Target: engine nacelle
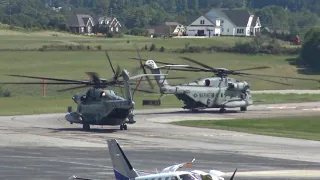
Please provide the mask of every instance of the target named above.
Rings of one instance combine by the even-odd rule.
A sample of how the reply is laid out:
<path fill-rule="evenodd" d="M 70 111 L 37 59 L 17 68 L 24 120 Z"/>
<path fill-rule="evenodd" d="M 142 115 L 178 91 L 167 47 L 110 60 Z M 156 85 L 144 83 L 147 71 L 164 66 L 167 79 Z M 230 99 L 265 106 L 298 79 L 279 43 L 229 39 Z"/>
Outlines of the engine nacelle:
<path fill-rule="evenodd" d="M 249 84 L 248 83 L 244 81 L 245 82 L 235 82 L 237 83 L 230 82 L 228 83 L 228 87 L 232 89 L 235 89 L 241 91 L 245 90 L 249 88 Z"/>
<path fill-rule="evenodd" d="M 86 98 L 87 97 L 83 94 L 77 94 L 73 96 L 72 99 L 76 104 L 80 104 L 82 102 L 80 101 L 84 101 Z"/>

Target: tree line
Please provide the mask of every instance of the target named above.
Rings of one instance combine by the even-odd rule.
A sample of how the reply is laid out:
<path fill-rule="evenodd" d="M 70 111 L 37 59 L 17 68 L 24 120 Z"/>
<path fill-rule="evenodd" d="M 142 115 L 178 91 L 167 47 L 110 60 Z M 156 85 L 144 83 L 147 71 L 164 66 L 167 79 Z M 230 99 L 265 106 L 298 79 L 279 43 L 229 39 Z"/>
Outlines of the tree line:
<path fill-rule="evenodd" d="M 320 8 L 320 1 L 316 0 L 270 0 L 266 1 L 256 0 L 30 0 L 26 1 L 18 0 L 0 0 L 0 19 L 1 23 L 24 27 L 27 28 L 37 27 L 46 29 L 47 28 L 66 29 L 65 24 L 69 16 L 76 13 L 84 13 L 92 15 L 110 16 L 114 15 L 120 20 L 126 29 L 135 31 L 147 28 L 149 26 L 162 23 L 166 21 L 176 21 L 187 25 L 188 15 L 200 15 L 213 8 L 247 8 L 259 16 L 263 26 L 267 26 L 273 29 L 285 29 L 295 34 L 300 34 L 319 22 Z M 57 12 L 51 7 L 63 7 Z"/>

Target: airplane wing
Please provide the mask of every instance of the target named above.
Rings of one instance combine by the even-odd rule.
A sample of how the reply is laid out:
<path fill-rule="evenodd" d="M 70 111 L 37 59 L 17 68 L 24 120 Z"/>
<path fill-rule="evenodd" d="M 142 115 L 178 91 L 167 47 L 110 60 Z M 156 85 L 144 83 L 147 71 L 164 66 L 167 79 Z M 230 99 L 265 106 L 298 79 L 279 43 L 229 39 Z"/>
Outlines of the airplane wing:
<path fill-rule="evenodd" d="M 191 167 L 195 159 L 194 158 L 191 162 L 187 162 L 175 165 L 170 166 L 163 169 L 161 173 L 167 173 L 174 172 L 178 169 L 184 167 Z"/>

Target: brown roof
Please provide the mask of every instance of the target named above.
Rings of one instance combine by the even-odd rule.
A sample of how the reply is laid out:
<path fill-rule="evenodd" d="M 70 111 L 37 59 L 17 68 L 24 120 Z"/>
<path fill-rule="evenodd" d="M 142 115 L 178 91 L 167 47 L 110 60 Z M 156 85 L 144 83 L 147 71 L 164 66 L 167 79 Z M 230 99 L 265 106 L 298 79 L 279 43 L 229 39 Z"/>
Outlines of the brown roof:
<path fill-rule="evenodd" d="M 179 25 L 183 25 L 177 22 L 166 22 L 163 24 L 161 24 L 153 26 L 149 29 L 148 28 L 149 33 L 156 34 L 169 34 L 173 33 L 173 32 L 176 28 Z"/>

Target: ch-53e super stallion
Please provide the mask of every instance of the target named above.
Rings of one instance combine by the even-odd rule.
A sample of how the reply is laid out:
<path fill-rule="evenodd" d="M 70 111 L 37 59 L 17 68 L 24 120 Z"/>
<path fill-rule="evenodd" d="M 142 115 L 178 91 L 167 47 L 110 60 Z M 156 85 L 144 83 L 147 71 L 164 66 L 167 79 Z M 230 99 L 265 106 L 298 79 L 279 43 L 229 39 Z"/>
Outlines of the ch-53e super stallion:
<path fill-rule="evenodd" d="M 112 162 L 115 178 L 117 180 L 224 180 L 225 173 L 217 170 L 210 170 L 208 173 L 200 170 L 184 171 L 178 171 L 178 169 L 185 167 L 191 167 L 195 159 L 190 162 L 182 163 L 174 165 L 164 168 L 161 172 L 157 173 L 148 173 L 140 171 L 134 169 L 124 152 L 118 143 L 116 139 L 111 139 L 107 141 L 109 150 L 110 157 Z M 90 180 L 92 179 L 77 177 L 78 176 L 73 176 L 68 179 L 86 180 Z M 236 169 L 230 178 L 230 180 L 234 179 L 237 169 Z"/>
<path fill-rule="evenodd" d="M 99 77 L 98 73 L 93 72 L 89 72 L 86 74 L 90 77 L 90 81 L 85 81 L 53 78 L 19 75 L 8 75 L 10 76 L 37 79 L 43 79 L 57 82 L 46 82 L 46 84 L 65 85 L 82 85 L 61 90 L 57 92 L 69 91 L 67 90 L 89 87 L 93 87 L 88 90 L 86 94 L 79 93 L 74 95 L 72 99 L 77 105 L 77 110 L 73 112 L 71 106 L 68 107 L 68 114 L 65 115 L 65 119 L 72 124 L 75 123 L 82 124 L 84 130 L 89 130 L 91 125 L 99 125 L 120 126 L 120 130 L 127 130 L 127 124 L 131 124 L 135 123 L 133 110 L 135 104 L 132 97 L 133 93 L 131 91 L 130 82 L 128 81 L 135 79 L 141 79 L 142 77 L 155 76 L 152 74 L 141 74 L 134 76 L 129 76 L 129 72 L 123 68 L 122 74 L 120 74 L 120 67 L 118 66 L 115 72 L 108 54 L 107 55 L 114 74 L 113 78 L 110 80 L 103 79 Z M 115 91 L 104 89 L 105 87 L 116 86 L 122 87 L 123 84 L 126 97 L 120 97 Z M 6 82 L 1 84 L 43 84 L 43 82 Z M 134 91 L 140 91 L 148 93 L 152 93 L 152 91 L 144 90 L 139 90 L 137 85 Z M 122 76 L 123 80 L 117 79 Z"/>
<path fill-rule="evenodd" d="M 183 101 L 184 104 L 183 109 L 189 109 L 193 111 L 198 111 L 199 109 L 214 108 L 220 108 L 221 113 L 225 112 L 227 108 L 240 108 L 241 111 L 247 111 L 247 107 L 253 104 L 253 99 L 250 90 L 250 84 L 246 81 L 240 81 L 236 79 L 228 77 L 228 75 L 234 75 L 256 79 L 284 85 L 291 85 L 286 83 L 271 80 L 263 79 L 254 76 L 276 77 L 281 78 L 304 80 L 308 80 L 320 82 L 320 80 L 304 78 L 286 77 L 270 75 L 256 74 L 252 74 L 241 72 L 239 71 L 270 68 L 266 66 L 242 69 L 238 70 L 230 70 L 223 68 L 214 68 L 189 58 L 183 57 L 183 59 L 188 60 L 203 67 L 193 67 L 189 65 L 181 65 L 162 62 L 157 61 L 157 63 L 165 64 L 165 66 L 158 66 L 154 60 L 147 60 L 142 67 L 148 67 L 153 74 L 162 74 L 161 69 L 167 69 L 173 71 L 204 72 L 214 73 L 215 77 L 209 77 L 201 78 L 195 81 L 176 85 L 170 85 L 165 77 L 166 76 L 154 76 L 160 89 L 161 96 L 160 97 L 157 104 L 155 103 L 152 105 L 160 105 L 160 101 L 163 96 L 170 94 L 175 95 L 178 99 Z M 136 59 L 142 64 L 141 59 Z M 171 67 L 176 66 L 178 67 Z"/>

